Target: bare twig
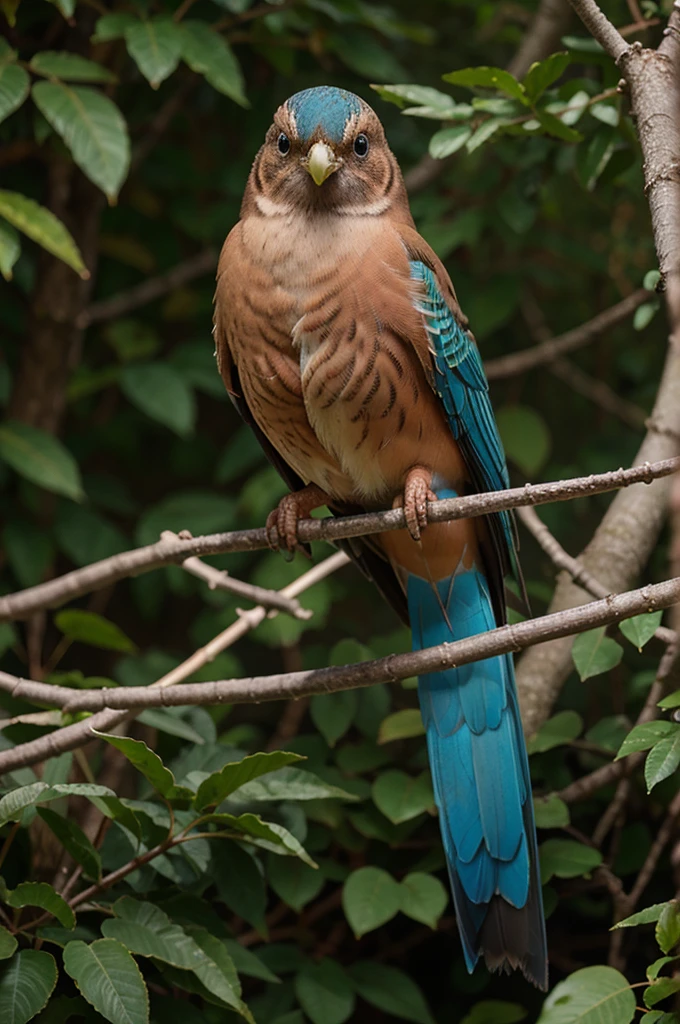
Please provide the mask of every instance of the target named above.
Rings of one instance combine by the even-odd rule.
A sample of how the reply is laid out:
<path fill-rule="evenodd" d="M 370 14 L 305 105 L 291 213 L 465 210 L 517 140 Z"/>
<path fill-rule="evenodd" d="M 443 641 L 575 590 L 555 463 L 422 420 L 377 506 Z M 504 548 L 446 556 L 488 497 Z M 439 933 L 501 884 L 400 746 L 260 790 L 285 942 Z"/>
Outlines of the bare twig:
<path fill-rule="evenodd" d="M 240 551 L 251 551 L 268 547 L 270 541 L 264 528 L 203 536 L 186 540 L 161 540 L 154 544 L 124 552 L 17 593 L 0 597 L 0 621 L 25 618 L 38 609 L 55 607 L 124 578 L 171 564 L 179 564 L 189 557 Z M 428 503 L 428 522 L 443 522 L 485 515 L 505 509 L 536 505 L 601 493 L 635 484 L 646 483 L 671 474 L 680 467 L 680 457 L 659 462 L 584 477 L 448 499 Z M 405 524 L 403 508 L 348 517 L 301 520 L 298 526 L 298 536 L 304 542 L 321 540 L 332 542 L 345 538 L 363 536 L 403 528 Z"/>
<path fill-rule="evenodd" d="M 579 561 L 568 554 L 532 508 L 519 509 L 518 516 L 553 562 L 555 566 L 566 571 L 571 577 L 573 582 L 597 598 L 605 598 L 612 592 L 597 580 Z M 660 626 L 654 634 L 656 638 L 667 644 L 674 642 L 677 637 L 676 631 Z"/>
<path fill-rule="evenodd" d="M 85 720 L 64 727 L 39 739 L 22 744 L 4 752 L 14 760 L 15 765 L 37 763 L 47 758 L 82 746 L 91 740 L 93 729 L 100 731 L 111 731 L 128 718 L 134 717 L 134 713 L 106 710 Z M 263 607 L 256 607 L 240 614 L 239 618 L 202 648 L 153 684 L 154 687 L 169 687 L 187 678 L 204 665 L 210 663 L 216 656 L 262 622 L 268 615 L 272 617 L 279 613 L 274 610 L 268 613 Z M 350 558 L 342 552 L 337 552 L 312 568 L 281 590 L 287 598 L 294 598 L 348 563 Z M 7 764 L 0 763 L 0 773 L 11 770 Z"/>
<path fill-rule="evenodd" d="M 559 336 L 548 339 L 537 345 L 485 362 L 485 371 L 489 380 L 500 379 L 520 374 L 539 366 L 551 363 L 558 358 L 585 346 L 605 332 L 613 328 L 631 316 L 639 306 L 653 297 L 654 293 L 641 288 L 585 323 Z"/>
<path fill-rule="evenodd" d="M 80 314 L 76 322 L 80 329 L 95 323 L 124 316 L 136 309 L 148 304 L 195 279 L 214 270 L 217 262 L 217 251 L 210 247 L 180 263 L 167 272 L 146 280 L 133 288 L 107 299 L 92 304 Z"/>
<path fill-rule="evenodd" d="M 257 703 L 265 701 L 295 699 L 305 696 L 365 687 L 475 662 L 501 654 L 518 651 L 558 636 L 570 635 L 617 622 L 642 612 L 668 607 L 680 600 L 680 577 L 627 593 L 615 595 L 560 613 L 497 628 L 488 632 L 430 648 L 354 664 L 259 677 L 186 684 L 168 688 L 168 682 L 160 681 L 149 687 L 120 687 L 83 691 L 31 681 L 24 681 L 0 672 L 0 687 L 15 697 L 35 702 L 46 702 L 70 712 L 133 709 L 153 707 L 231 703 Z M 15 749 L 0 753 L 0 770 L 6 770 L 5 759 L 16 753 Z"/>

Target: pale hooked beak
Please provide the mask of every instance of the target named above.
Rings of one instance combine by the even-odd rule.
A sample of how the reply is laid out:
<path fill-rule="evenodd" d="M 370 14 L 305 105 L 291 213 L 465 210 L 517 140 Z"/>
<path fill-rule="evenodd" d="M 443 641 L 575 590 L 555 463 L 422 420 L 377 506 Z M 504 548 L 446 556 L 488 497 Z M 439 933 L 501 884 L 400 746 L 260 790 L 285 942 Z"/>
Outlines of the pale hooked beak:
<path fill-rule="evenodd" d="M 332 149 L 326 143 L 318 142 L 312 145 L 306 157 L 302 160 L 303 165 L 309 173 L 317 186 L 321 186 L 328 177 L 341 166 L 342 160 L 336 157 Z"/>

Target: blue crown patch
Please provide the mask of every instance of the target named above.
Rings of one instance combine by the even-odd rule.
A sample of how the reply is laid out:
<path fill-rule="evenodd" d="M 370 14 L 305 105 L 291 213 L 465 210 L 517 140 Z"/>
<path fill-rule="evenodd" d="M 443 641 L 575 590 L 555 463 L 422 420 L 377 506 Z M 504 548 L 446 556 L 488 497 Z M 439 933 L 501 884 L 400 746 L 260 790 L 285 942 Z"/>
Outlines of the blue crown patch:
<path fill-rule="evenodd" d="M 347 122 L 354 116 L 358 116 L 361 109 L 361 102 L 357 96 L 350 92 L 330 86 L 321 86 L 298 92 L 287 101 L 287 107 L 294 117 L 298 136 L 305 143 L 319 127 L 329 140 L 336 143 L 341 143 Z"/>

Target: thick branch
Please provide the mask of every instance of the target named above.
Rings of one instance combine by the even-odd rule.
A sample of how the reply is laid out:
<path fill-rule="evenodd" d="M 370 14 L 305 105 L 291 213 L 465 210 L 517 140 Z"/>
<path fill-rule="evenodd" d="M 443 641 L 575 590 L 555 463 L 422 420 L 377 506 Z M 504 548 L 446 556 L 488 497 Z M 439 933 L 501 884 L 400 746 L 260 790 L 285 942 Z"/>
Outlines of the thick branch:
<path fill-rule="evenodd" d="M 573 634 L 617 622 L 640 613 L 668 607 L 680 600 L 680 577 L 624 594 L 612 595 L 602 600 L 560 613 L 501 627 L 472 637 L 426 649 L 349 665 L 244 679 L 185 684 L 172 687 L 125 687 L 83 691 L 38 682 L 17 680 L 0 672 L 0 686 L 16 698 L 59 705 L 69 712 L 230 703 L 259 703 L 263 701 L 284 700 L 389 682 L 467 664 L 505 653 L 518 651 L 554 638 Z M 0 769 L 4 769 L 4 758 L 13 751 L 0 753 Z"/>
<path fill-rule="evenodd" d="M 654 297 L 652 293 L 642 287 L 610 308 L 598 314 L 590 320 L 576 328 L 565 333 L 523 350 L 484 362 L 488 380 L 500 379 L 526 372 L 538 366 L 552 363 L 558 358 L 585 346 L 602 334 L 630 317 L 640 305 Z"/>
<path fill-rule="evenodd" d="M 181 564 L 187 557 L 263 549 L 270 546 L 265 527 L 186 539 L 163 539 L 154 544 L 121 553 L 23 591 L 0 598 L 0 621 L 25 618 L 38 609 L 57 607 L 84 594 L 111 584 L 121 579 L 171 564 Z M 667 476 L 680 468 L 680 457 L 623 470 L 554 482 L 442 500 L 428 504 L 428 522 L 441 522 L 480 516 L 505 509 L 542 504 L 605 492 L 639 483 L 649 484 L 659 477 Z M 374 512 L 350 517 L 301 520 L 298 527 L 298 536 L 303 541 L 333 541 L 401 529 L 405 526 L 403 510 L 398 508 L 382 512 Z"/>

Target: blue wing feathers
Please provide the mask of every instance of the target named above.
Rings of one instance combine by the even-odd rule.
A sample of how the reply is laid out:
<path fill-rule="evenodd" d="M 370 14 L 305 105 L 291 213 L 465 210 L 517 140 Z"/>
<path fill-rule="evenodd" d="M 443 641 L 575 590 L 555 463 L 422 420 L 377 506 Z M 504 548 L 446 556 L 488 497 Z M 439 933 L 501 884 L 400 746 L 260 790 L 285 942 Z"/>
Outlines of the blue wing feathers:
<path fill-rule="evenodd" d="M 465 959 L 471 972 L 482 954 L 491 970 L 519 967 L 539 988 L 547 987 L 547 957 L 529 769 L 515 688 L 512 656 L 505 655 L 419 677 L 419 697 L 425 727 L 436 802 Z M 490 403 L 483 366 L 474 340 L 456 319 L 442 295 L 434 272 L 420 260 L 411 261 L 411 277 L 421 285 L 416 305 L 424 318 L 434 370 L 434 385 L 475 485 L 480 490 L 502 490 L 509 485 L 504 453 Z M 409 575 L 407 592 L 414 650 L 486 632 L 504 618 L 502 573 L 514 563 L 514 536 L 512 514 L 502 512 L 489 518 L 496 556 L 482 566 L 460 569 L 452 577 L 436 582 Z M 441 488 L 439 497 L 453 496 L 455 492 Z"/>

